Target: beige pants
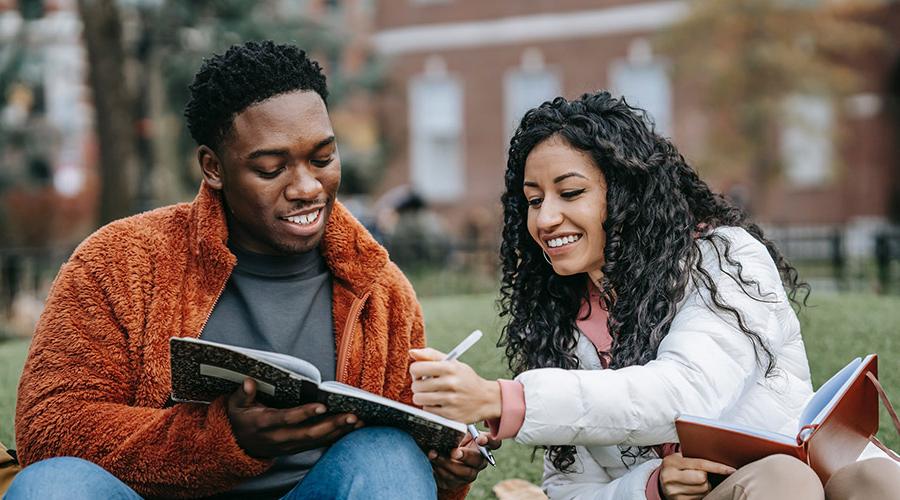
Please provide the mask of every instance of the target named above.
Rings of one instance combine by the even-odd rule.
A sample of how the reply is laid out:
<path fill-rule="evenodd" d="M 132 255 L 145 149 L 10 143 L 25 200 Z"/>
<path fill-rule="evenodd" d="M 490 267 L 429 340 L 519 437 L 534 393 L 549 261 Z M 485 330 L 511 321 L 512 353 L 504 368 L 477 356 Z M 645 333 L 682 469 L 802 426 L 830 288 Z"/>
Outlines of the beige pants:
<path fill-rule="evenodd" d="M 742 467 L 717 486 L 706 496 L 704 500 L 823 500 L 881 500 L 900 499 L 900 469 L 887 458 L 872 458 L 848 465 L 836 472 L 824 487 L 818 477 L 807 464 L 786 455 L 774 455 Z"/>

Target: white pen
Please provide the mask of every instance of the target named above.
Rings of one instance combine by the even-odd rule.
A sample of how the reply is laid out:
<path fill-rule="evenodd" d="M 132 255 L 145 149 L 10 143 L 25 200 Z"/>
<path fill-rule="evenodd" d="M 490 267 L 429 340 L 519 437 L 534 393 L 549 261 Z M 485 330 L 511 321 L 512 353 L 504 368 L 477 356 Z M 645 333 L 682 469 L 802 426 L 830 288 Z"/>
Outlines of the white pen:
<path fill-rule="evenodd" d="M 475 330 L 453 349 L 446 356 L 442 361 L 451 361 L 457 359 L 479 340 L 483 335 L 480 330 Z M 496 462 L 491 452 L 487 448 L 476 444 L 480 452 L 491 465 L 495 466 Z M 479 432 L 474 424 L 467 424 L 467 430 L 474 440 L 479 436 Z"/>

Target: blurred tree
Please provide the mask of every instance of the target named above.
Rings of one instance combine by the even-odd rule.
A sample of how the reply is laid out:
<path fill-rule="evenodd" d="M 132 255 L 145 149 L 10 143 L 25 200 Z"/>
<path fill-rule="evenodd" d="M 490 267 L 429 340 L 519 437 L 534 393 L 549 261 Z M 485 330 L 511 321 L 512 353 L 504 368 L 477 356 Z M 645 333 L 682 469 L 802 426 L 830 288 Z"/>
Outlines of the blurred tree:
<path fill-rule="evenodd" d="M 781 159 L 777 141 L 780 128 L 788 119 L 785 101 L 799 95 L 814 95 L 833 99 L 854 89 L 859 83 L 852 56 L 881 45 L 886 38 L 879 29 L 863 20 L 864 14 L 882 3 L 875 0 L 818 1 L 814 0 L 693 0 L 686 18 L 662 34 L 657 41 L 658 48 L 670 58 L 676 79 L 694 87 L 714 125 L 715 135 L 709 139 L 705 157 L 698 162 L 707 170 L 723 165 L 746 168 L 750 178 L 749 207 L 758 207 L 764 202 L 771 180 L 781 173 Z"/>
<path fill-rule="evenodd" d="M 133 195 L 134 189 L 132 172 L 135 159 L 135 122 L 132 112 L 132 99 L 125 78 L 126 57 L 123 46 L 121 17 L 116 0 L 78 0 L 89 64 L 89 78 L 95 110 L 95 121 L 99 147 L 100 175 L 101 183 L 99 217 L 101 224 L 129 215 L 133 212 Z"/>
<path fill-rule="evenodd" d="M 304 2 L 221 0 L 200 0 L 189 2 L 166 0 L 161 8 L 147 15 L 152 48 L 161 63 L 156 68 L 161 74 L 165 95 L 165 111 L 172 119 L 168 120 L 170 139 L 164 143 L 179 145 L 169 155 L 179 167 L 173 178 L 180 179 L 181 189 L 189 193 L 196 190 L 199 172 L 192 168 L 183 168 L 187 157 L 193 166 L 192 154 L 195 146 L 180 118 L 189 96 L 188 87 L 203 58 L 213 53 L 222 53 L 231 45 L 250 40 L 270 39 L 280 43 L 292 43 L 301 47 L 324 66 L 328 75 L 329 105 L 332 111 L 353 95 L 375 89 L 380 84 L 382 67 L 377 59 L 367 58 L 361 68 L 348 73 L 343 60 L 347 43 L 346 27 L 340 21 L 330 24 L 310 20 L 303 10 Z M 373 171 L 379 171 L 381 146 L 377 144 L 376 153 L 356 161 L 360 155 L 352 155 L 352 141 L 342 139 L 342 165 L 348 181 L 359 178 L 370 180 Z M 368 186 L 358 187 L 344 184 L 342 190 L 363 190 Z"/>
<path fill-rule="evenodd" d="M 339 22 L 332 26 L 312 21 L 305 17 L 304 2 L 224 0 L 78 0 L 89 56 L 91 80 L 97 113 L 97 132 L 100 143 L 102 182 L 101 222 L 189 197 L 197 188 L 198 172 L 185 166 L 192 163 L 194 146 L 181 117 L 188 98 L 188 87 L 203 58 L 213 53 L 222 53 L 231 45 L 249 40 L 269 39 L 297 44 L 323 63 L 329 75 L 329 105 L 333 107 L 357 91 L 375 88 L 381 80 L 381 68 L 375 59 L 368 59 L 361 69 L 347 74 L 342 63 L 346 41 Z M 378 166 L 377 161 L 350 161 L 344 165 L 350 179 L 354 178 L 355 170 L 371 171 Z M 138 167 L 137 176 L 131 173 L 132 164 Z"/>

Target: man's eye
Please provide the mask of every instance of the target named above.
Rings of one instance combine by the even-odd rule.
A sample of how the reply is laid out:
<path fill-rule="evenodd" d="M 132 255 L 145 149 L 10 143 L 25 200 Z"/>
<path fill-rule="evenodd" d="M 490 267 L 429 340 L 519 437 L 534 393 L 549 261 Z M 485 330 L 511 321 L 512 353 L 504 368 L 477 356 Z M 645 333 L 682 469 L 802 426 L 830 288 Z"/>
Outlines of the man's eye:
<path fill-rule="evenodd" d="M 312 160 L 311 163 L 316 166 L 322 168 L 320 167 L 325 167 L 331 164 L 335 157 L 331 156 L 329 157 L 324 159 L 320 159 Z"/>
<path fill-rule="evenodd" d="M 271 179 L 276 177 L 284 170 L 283 166 L 271 171 L 265 170 L 257 170 L 257 174 L 262 178 Z"/>
<path fill-rule="evenodd" d="M 573 198 L 585 192 L 585 189 L 580 189 L 578 190 L 567 191 L 562 193 L 561 194 L 562 197 L 568 199 Z"/>

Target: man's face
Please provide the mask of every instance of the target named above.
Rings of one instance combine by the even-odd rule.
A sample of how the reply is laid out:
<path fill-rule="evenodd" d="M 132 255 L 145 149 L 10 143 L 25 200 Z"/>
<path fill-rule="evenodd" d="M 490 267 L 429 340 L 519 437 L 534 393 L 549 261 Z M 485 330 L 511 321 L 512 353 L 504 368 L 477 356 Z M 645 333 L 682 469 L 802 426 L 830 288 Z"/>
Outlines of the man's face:
<path fill-rule="evenodd" d="M 227 209 L 230 241 L 243 249 L 262 254 L 283 255 L 299 254 L 316 248 L 321 240 L 336 197 L 341 177 L 340 161 L 334 135 L 324 102 L 317 93 L 310 91 L 297 91 L 276 96 L 251 106 L 235 116 L 232 130 L 224 138 L 218 154 L 205 146 L 198 149 L 198 156 L 207 184 L 223 193 Z"/>

